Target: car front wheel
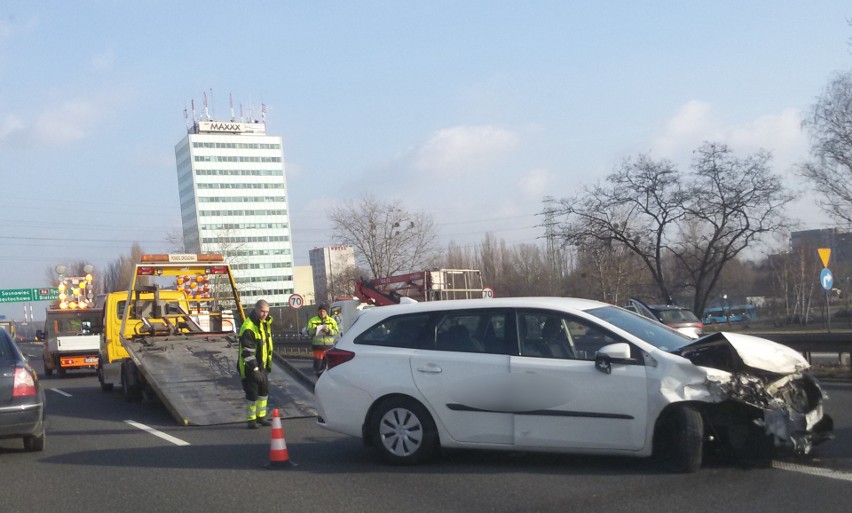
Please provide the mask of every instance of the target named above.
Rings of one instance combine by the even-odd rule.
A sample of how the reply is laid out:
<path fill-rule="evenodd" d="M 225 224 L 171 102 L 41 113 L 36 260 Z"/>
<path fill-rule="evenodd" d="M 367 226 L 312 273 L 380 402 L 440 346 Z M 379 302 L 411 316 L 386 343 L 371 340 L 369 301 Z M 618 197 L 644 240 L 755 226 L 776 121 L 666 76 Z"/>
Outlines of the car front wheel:
<path fill-rule="evenodd" d="M 398 397 L 388 399 L 378 406 L 372 417 L 370 425 L 370 434 L 385 460 L 394 464 L 416 464 L 427 460 L 434 454 L 438 441 L 437 433 L 434 422 L 428 412 L 420 403 L 408 398 Z"/>
<path fill-rule="evenodd" d="M 702 465 L 704 428 L 702 416 L 692 405 L 676 405 L 667 411 L 658 422 L 654 440 L 654 454 L 665 469 L 671 472 L 682 473 L 696 472 Z"/>

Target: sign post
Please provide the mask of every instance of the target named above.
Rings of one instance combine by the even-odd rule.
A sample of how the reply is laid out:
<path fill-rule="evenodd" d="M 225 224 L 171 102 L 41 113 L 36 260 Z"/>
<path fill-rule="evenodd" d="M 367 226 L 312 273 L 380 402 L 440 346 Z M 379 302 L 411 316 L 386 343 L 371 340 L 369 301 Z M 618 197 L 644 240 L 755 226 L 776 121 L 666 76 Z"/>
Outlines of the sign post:
<path fill-rule="evenodd" d="M 825 292 L 826 318 L 827 331 L 830 333 L 830 299 L 829 294 L 833 285 L 833 275 L 828 267 L 831 252 L 831 248 L 818 248 L 818 252 L 824 268 L 822 270 L 820 274 L 820 283 Z"/>
<path fill-rule="evenodd" d="M 303 306 L 304 302 L 303 297 L 299 294 L 291 294 L 288 300 L 288 304 L 291 309 L 297 311 Z M 299 334 L 301 330 L 299 326 L 299 315 L 296 311 L 296 330 Z"/>

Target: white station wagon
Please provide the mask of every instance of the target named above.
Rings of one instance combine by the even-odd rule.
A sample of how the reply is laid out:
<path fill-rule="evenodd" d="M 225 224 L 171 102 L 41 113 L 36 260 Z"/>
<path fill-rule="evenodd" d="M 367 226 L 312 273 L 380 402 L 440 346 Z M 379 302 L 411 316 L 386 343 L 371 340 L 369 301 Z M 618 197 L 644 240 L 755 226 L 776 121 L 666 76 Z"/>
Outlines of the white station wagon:
<path fill-rule="evenodd" d="M 377 447 L 388 462 L 415 463 L 428 459 L 440 447 L 644 456 L 656 455 L 670 471 L 691 472 L 700 468 L 705 441 L 717 442 L 748 461 L 768 463 L 777 446 L 808 454 L 813 445 L 831 437 L 832 421 L 823 411 L 823 393 L 808 371 L 808 362 L 796 351 L 768 340 L 740 334 L 720 333 L 693 340 L 661 324 L 618 307 L 590 300 L 566 298 L 504 298 L 489 300 L 458 300 L 388 306 L 366 310 L 326 356 L 327 368 L 315 385 L 320 427 L 363 438 L 366 444 Z"/>

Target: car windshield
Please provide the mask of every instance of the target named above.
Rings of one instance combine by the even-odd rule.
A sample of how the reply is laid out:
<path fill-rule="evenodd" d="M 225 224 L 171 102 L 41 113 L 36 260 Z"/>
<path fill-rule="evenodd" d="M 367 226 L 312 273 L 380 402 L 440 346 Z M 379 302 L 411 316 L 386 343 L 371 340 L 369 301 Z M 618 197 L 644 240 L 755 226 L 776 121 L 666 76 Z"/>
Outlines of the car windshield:
<path fill-rule="evenodd" d="M 642 316 L 614 306 L 607 306 L 588 310 L 586 312 L 621 329 L 662 350 L 672 352 L 695 341 L 689 337 L 671 329 L 660 323 Z"/>
<path fill-rule="evenodd" d="M 681 309 L 670 309 L 668 310 L 660 310 L 659 315 L 663 323 L 667 324 L 680 323 L 697 323 L 701 321 L 689 310 Z"/>

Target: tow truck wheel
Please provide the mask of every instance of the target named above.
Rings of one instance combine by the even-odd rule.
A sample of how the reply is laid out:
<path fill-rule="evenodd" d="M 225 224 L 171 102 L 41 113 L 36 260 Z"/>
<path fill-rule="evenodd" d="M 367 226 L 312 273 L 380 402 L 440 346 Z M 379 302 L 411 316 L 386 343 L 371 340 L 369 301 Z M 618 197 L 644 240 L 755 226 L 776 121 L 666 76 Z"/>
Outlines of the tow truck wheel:
<path fill-rule="evenodd" d="M 59 358 L 57 355 L 54 365 L 56 369 L 58 377 L 62 378 L 66 377 L 66 369 L 61 366 L 61 361 L 60 363 Z"/>
<path fill-rule="evenodd" d="M 137 401 L 140 397 L 140 387 L 135 375 L 132 375 L 135 369 L 131 370 L 130 366 L 127 362 L 123 362 L 121 366 L 121 376 L 122 388 L 124 396 L 127 401 Z M 134 383 L 130 385 L 130 379 L 133 378 Z"/>
<path fill-rule="evenodd" d="M 100 360 L 97 367 L 97 374 L 100 385 L 101 390 L 104 392 L 108 392 L 112 391 L 114 386 L 113 383 L 104 383 L 104 374 L 102 364 L 101 366 Z"/>
<path fill-rule="evenodd" d="M 52 367 L 48 365 L 48 361 L 47 360 L 43 358 L 43 362 L 44 372 L 46 376 L 51 376 L 53 373 L 53 369 Z"/>

